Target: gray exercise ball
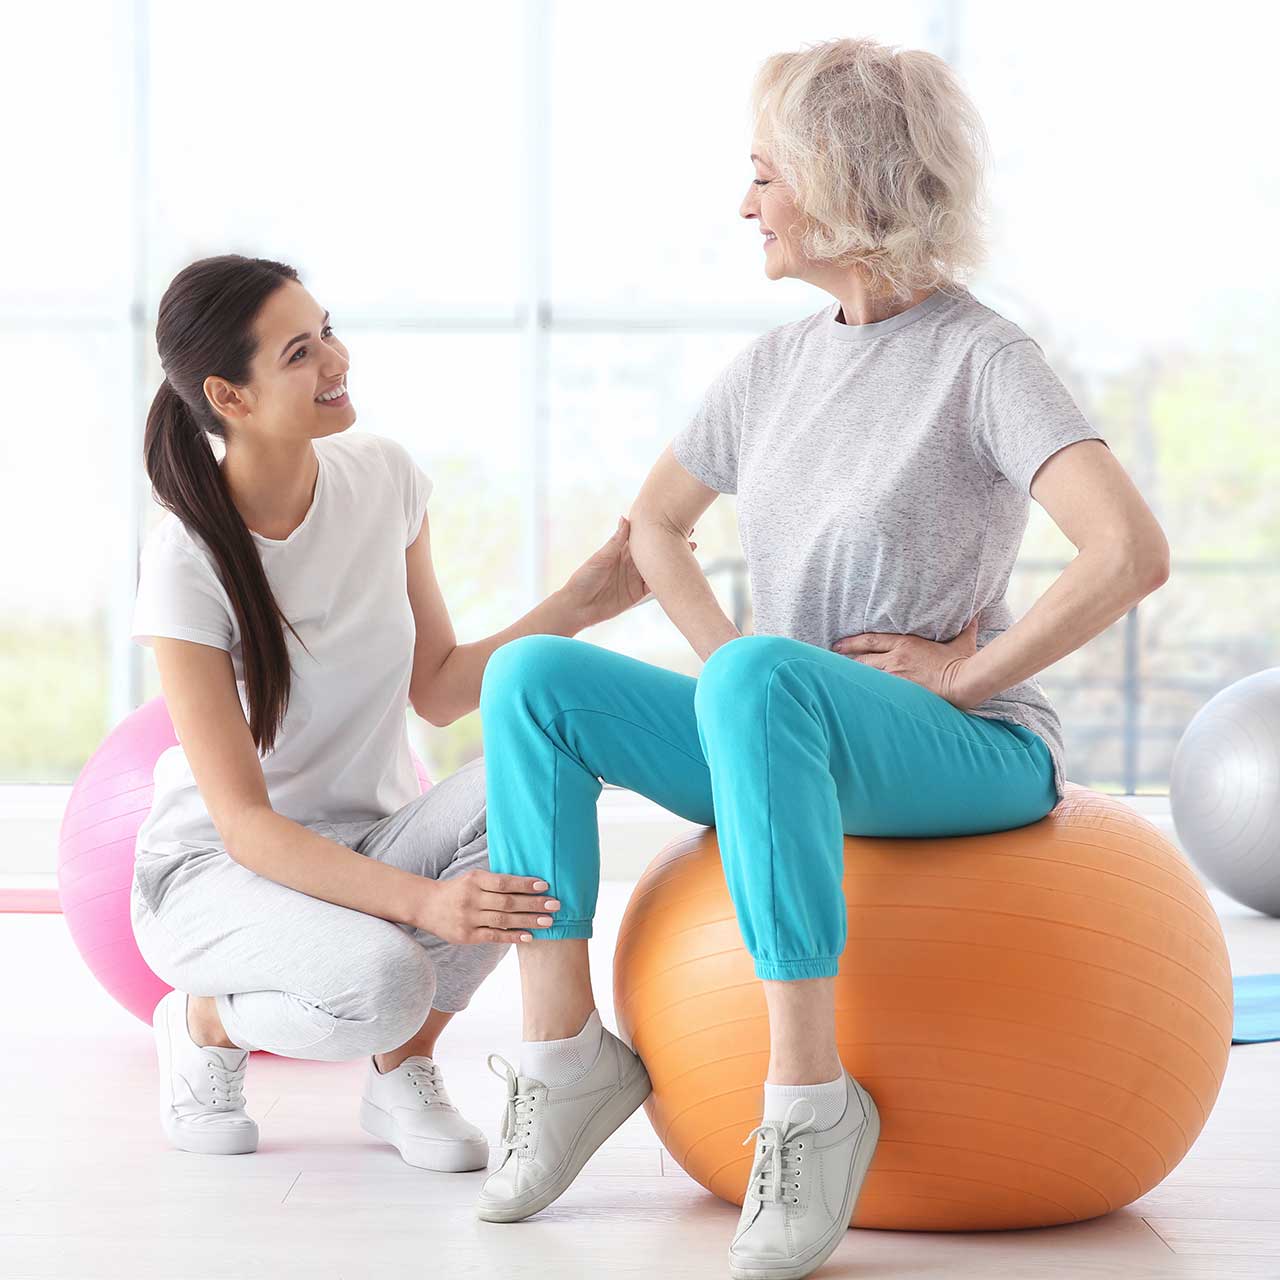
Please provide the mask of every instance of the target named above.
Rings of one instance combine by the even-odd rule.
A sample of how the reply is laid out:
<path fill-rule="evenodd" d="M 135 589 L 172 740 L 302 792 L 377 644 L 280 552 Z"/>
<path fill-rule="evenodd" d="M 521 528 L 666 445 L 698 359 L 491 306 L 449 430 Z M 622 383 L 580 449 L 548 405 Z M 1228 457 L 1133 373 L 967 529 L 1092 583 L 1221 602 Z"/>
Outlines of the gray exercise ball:
<path fill-rule="evenodd" d="M 1241 903 L 1272 916 L 1280 916 L 1280 667 L 1247 676 L 1216 694 L 1194 717 L 1179 741 L 1173 760 L 1170 782 L 1170 805 L 1178 840 L 1196 867 L 1216 886 Z"/>

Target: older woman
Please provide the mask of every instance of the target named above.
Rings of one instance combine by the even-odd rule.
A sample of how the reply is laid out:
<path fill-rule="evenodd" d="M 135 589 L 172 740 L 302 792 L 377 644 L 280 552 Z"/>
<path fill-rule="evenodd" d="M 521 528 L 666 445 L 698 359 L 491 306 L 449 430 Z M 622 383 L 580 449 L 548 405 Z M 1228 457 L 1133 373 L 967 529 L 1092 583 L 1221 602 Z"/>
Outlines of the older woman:
<path fill-rule="evenodd" d="M 1134 485 L 1047 364 L 1037 342 L 956 282 L 977 264 L 985 139 L 980 119 L 946 64 L 929 53 L 846 39 L 767 59 L 753 87 L 755 177 L 739 212 L 760 225 L 767 276 L 805 279 L 834 299 L 812 315 L 763 333 L 729 364 L 649 475 L 631 511 L 631 552 L 648 585 L 705 664 L 696 680 L 568 637 L 525 636 L 494 652 L 480 698 L 489 764 L 488 831 L 493 869 L 547 880 L 563 908 L 520 952 L 525 1026 L 519 1075 L 509 1068 L 504 1162 L 485 1182 L 479 1214 L 490 1221 L 524 1218 L 557 1198 L 591 1153 L 646 1096 L 650 1083 L 636 1054 L 599 1025 L 586 953 L 599 878 L 594 806 L 603 779 L 637 791 L 695 822 L 715 824 L 738 920 L 769 1004 L 771 1051 L 753 1168 L 729 1262 L 734 1277 L 807 1276 L 843 1238 L 880 1129 L 872 1096 L 843 1069 L 834 1038 L 833 981 L 847 936 L 841 885 L 843 834 L 929 838 L 1004 830 L 1040 820 L 1063 794 L 1061 724 L 1033 676 L 1094 637 L 1167 577 L 1167 541 Z M 734 493 L 753 592 L 755 635 L 741 636 L 716 603 L 685 538 L 718 493 Z M 1004 594 L 1034 496 L 1080 553 L 1016 625 Z"/>

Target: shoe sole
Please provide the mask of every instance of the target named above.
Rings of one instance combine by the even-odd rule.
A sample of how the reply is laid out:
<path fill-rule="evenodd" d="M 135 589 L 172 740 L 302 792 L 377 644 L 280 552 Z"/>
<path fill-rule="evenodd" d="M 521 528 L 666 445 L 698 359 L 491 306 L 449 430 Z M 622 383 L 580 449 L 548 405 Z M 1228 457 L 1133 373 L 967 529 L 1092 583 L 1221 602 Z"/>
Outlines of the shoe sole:
<path fill-rule="evenodd" d="M 171 1031 L 163 1008 L 159 1004 L 153 1016 L 153 1028 L 155 1032 L 161 1079 L 161 1124 L 167 1138 L 175 1148 L 192 1153 L 221 1155 L 248 1154 L 257 1150 L 259 1135 L 257 1124 L 250 1117 L 250 1126 L 243 1127 L 240 1132 L 208 1133 L 195 1133 L 181 1126 L 174 1114 L 168 1092 L 172 1077 L 173 1056 Z"/>
<path fill-rule="evenodd" d="M 397 1149 L 404 1161 L 414 1167 L 443 1172 L 459 1172 L 479 1170 L 487 1167 L 489 1154 L 488 1139 L 481 1139 L 480 1143 L 429 1139 L 414 1135 L 400 1135 L 392 1117 L 366 1099 L 361 1099 L 360 1124 L 364 1131 L 387 1142 Z"/>
<path fill-rule="evenodd" d="M 531 1216 L 551 1204 L 566 1190 L 585 1164 L 604 1142 L 644 1101 L 653 1090 L 646 1068 L 641 1065 L 637 1074 L 590 1118 L 579 1140 L 571 1150 L 568 1162 L 552 1180 L 535 1193 L 513 1204 L 487 1205 L 482 1202 L 477 1206 L 477 1215 L 481 1220 L 491 1222 L 515 1222 Z"/>
<path fill-rule="evenodd" d="M 822 1265 L 835 1251 L 847 1233 L 857 1199 L 879 1139 L 880 1121 L 878 1110 L 871 1096 L 855 1080 L 855 1085 L 866 1108 L 867 1117 L 864 1131 L 858 1141 L 858 1151 L 851 1165 L 840 1218 L 836 1221 L 843 1223 L 815 1253 L 803 1262 L 755 1266 L 736 1263 L 731 1259 L 729 1269 L 731 1280 L 801 1280 Z"/>

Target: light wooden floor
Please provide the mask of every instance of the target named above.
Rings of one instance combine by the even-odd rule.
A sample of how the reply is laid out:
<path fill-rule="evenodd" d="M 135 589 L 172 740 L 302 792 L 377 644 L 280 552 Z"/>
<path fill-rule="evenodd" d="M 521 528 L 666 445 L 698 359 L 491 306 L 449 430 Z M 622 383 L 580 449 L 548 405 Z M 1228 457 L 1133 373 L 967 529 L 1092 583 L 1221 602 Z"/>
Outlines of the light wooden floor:
<path fill-rule="evenodd" d="M 313 1063 L 258 1056 L 251 1061 L 246 1094 L 263 1133 L 259 1152 L 242 1157 L 203 1157 L 169 1150 L 158 1127 L 151 1031 L 118 1007 L 87 974 L 58 915 L 0 917 L 0 1278 L 69 1277 L 79 1280 L 129 1276 L 187 1280 L 252 1277 L 364 1280 L 375 1277 L 713 1277 L 726 1275 L 725 1255 L 738 1210 L 709 1196 L 666 1158 L 641 1111 L 605 1146 L 561 1201 L 526 1223 L 499 1226 L 476 1221 L 471 1206 L 484 1174 L 441 1175 L 416 1170 L 359 1130 L 356 1119 L 362 1063 Z M 1219 1105 L 1194 1149 L 1164 1184 L 1132 1207 L 1087 1223 L 1041 1231 L 938 1235 L 854 1230 L 819 1274 L 823 1277 L 999 1277 L 1003 1280 L 1280 1277 L 1280 1044 L 1235 1047 Z M 483 1067 L 490 1050 L 516 1061 L 519 1029 L 516 957 L 510 954 L 439 1046 L 451 1093 L 464 1111 L 495 1140 L 504 1086 Z M 1280 924 L 1216 896 L 1237 974 L 1280 970 Z M 605 883 L 593 950 L 598 998 L 606 1024 L 613 1028 L 607 960 L 630 885 Z"/>

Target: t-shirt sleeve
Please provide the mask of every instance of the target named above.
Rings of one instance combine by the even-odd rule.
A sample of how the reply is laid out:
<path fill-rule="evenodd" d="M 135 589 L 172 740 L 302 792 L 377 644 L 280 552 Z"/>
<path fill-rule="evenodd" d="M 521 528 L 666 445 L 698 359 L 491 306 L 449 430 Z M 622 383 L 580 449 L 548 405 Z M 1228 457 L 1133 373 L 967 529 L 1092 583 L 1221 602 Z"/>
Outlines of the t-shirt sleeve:
<path fill-rule="evenodd" d="M 406 529 L 405 548 L 414 542 L 420 533 L 429 498 L 433 490 L 433 481 L 418 465 L 407 449 L 398 442 L 384 437 L 378 437 L 395 487 L 400 499 Z"/>
<path fill-rule="evenodd" d="M 1002 475 L 1023 494 L 1029 496 L 1033 478 L 1045 461 L 1067 445 L 1089 439 L 1106 440 L 1085 418 L 1070 393 L 1047 362 L 1039 345 L 1030 338 L 1009 342 L 988 359 L 979 376 L 971 430 L 974 450 L 988 472 Z"/>
<path fill-rule="evenodd" d="M 749 378 L 755 347 L 754 341 L 739 352 L 720 372 L 707 390 L 697 411 L 671 442 L 673 456 L 688 473 L 705 485 L 721 493 L 736 494 L 738 485 L 738 467 L 748 394 Z"/>
<path fill-rule="evenodd" d="M 238 630 L 230 600 L 211 566 L 197 555 L 170 541 L 151 539 L 144 546 L 139 562 L 139 575 L 130 636 L 149 648 L 155 636 L 188 640 L 229 651 L 234 647 Z"/>

